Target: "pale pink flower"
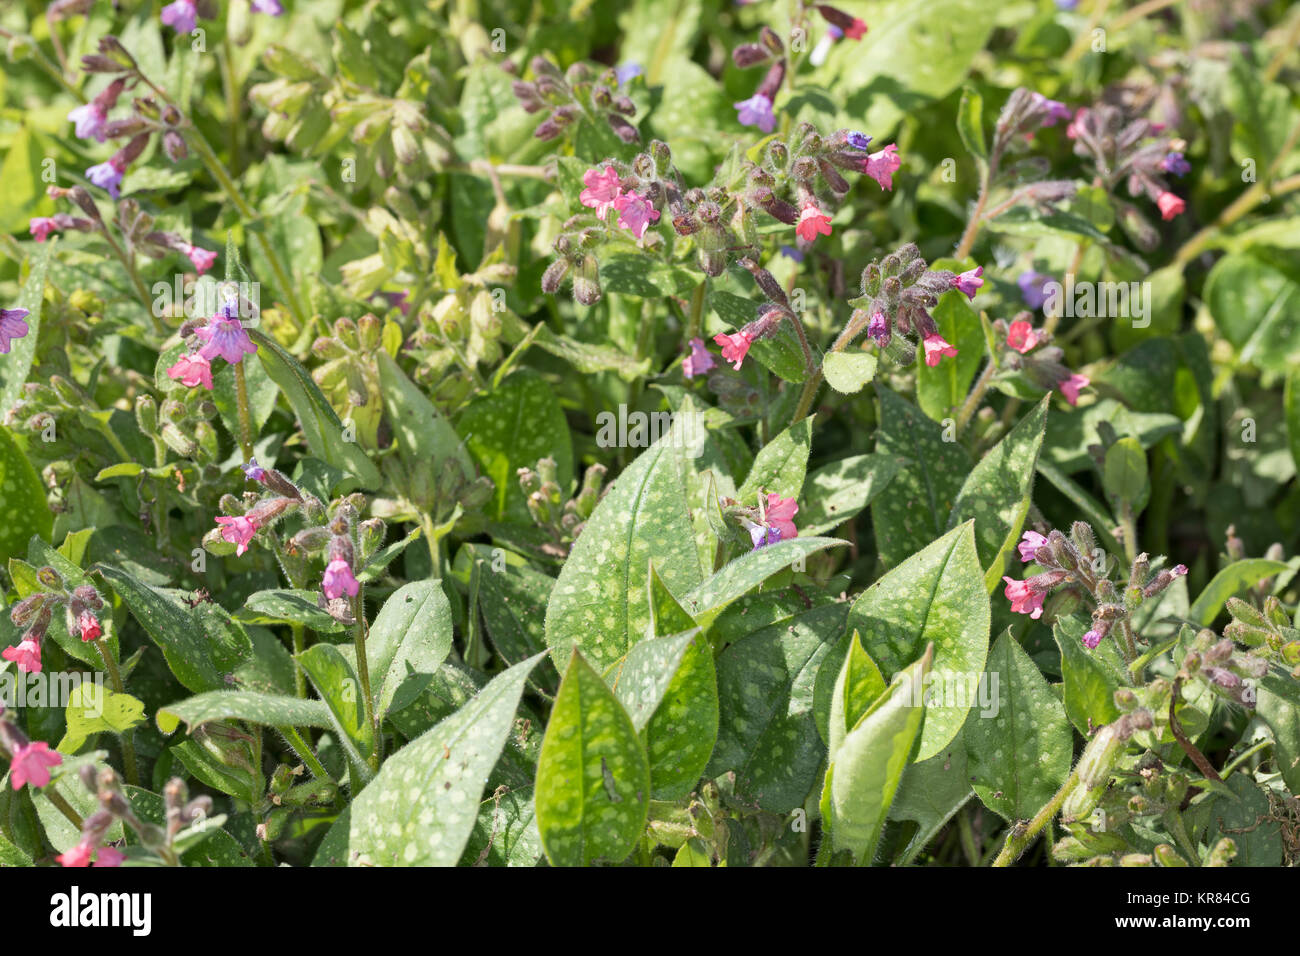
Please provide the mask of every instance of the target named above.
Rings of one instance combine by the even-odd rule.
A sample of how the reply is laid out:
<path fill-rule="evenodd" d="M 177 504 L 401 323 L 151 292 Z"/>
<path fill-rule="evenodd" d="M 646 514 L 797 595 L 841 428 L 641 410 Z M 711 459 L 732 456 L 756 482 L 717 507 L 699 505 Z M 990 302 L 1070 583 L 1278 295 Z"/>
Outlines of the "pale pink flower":
<path fill-rule="evenodd" d="M 1003 580 L 1007 583 L 1004 593 L 1011 603 L 1012 612 L 1028 614 L 1033 619 L 1038 619 L 1043 613 L 1043 606 L 1044 593 L 1032 591 L 1027 581 L 1016 581 L 1004 575 Z"/>
<path fill-rule="evenodd" d="M 766 502 L 765 515 L 767 524 L 779 532 L 783 541 L 795 538 L 798 534 L 797 529 L 793 522 L 793 518 L 799 509 L 795 498 L 786 499 L 775 493 L 768 493 Z"/>
<path fill-rule="evenodd" d="M 29 783 L 35 788 L 45 787 L 50 781 L 49 768 L 60 765 L 63 761 L 63 756 L 56 751 L 50 751 L 48 744 L 42 741 L 36 741 L 24 745 L 20 744 L 15 747 L 12 757 L 10 780 L 13 790 L 18 790 L 25 784 Z"/>
<path fill-rule="evenodd" d="M 638 240 L 642 238 L 648 225 L 659 220 L 660 214 L 648 200 L 635 193 L 627 193 L 618 197 L 614 202 L 614 208 L 618 211 L 620 227 L 629 229 Z"/>
<path fill-rule="evenodd" d="M 607 166 L 602 173 L 594 169 L 587 170 L 582 177 L 585 187 L 578 197 L 583 206 L 595 209 L 597 217 L 604 220 L 608 211 L 613 208 L 616 200 L 622 195 L 618 174 L 614 168 Z"/>
<path fill-rule="evenodd" d="M 732 368 L 739 370 L 744 359 L 753 342 L 752 336 L 743 329 L 741 331 L 731 334 L 720 333 L 714 336 L 714 342 L 722 347 L 722 356 L 725 361 L 734 363 Z"/>
<path fill-rule="evenodd" d="M 1076 373 L 1071 375 L 1060 383 L 1058 387 L 1070 405 L 1077 405 L 1078 398 L 1080 390 L 1090 384 L 1090 378 Z"/>
<path fill-rule="evenodd" d="M 876 180 L 883 190 L 892 190 L 892 174 L 900 168 L 901 160 L 897 153 L 897 145 L 891 143 L 879 151 L 868 155 L 863 161 L 863 170 L 865 174 Z"/>
<path fill-rule="evenodd" d="M 958 354 L 957 349 L 936 333 L 931 333 L 923 337 L 923 343 L 925 362 L 927 366 L 933 367 L 938 365 L 944 356 L 954 357 Z"/>
<path fill-rule="evenodd" d="M 221 537 L 228 542 L 237 545 L 236 555 L 241 557 L 246 551 L 258 528 L 258 523 L 246 516 L 218 516 L 215 520 L 221 528 Z"/>
<path fill-rule="evenodd" d="M 182 354 L 173 365 L 166 370 L 169 377 L 180 382 L 187 387 L 193 388 L 200 385 L 209 390 L 213 389 L 212 373 L 209 360 L 200 353 Z"/>
<path fill-rule="evenodd" d="M 339 598 L 345 593 L 351 597 L 355 597 L 359 590 L 359 583 L 355 578 L 351 568 L 346 560 L 338 558 L 329 562 L 325 570 L 322 581 L 322 589 L 327 599 L 332 600 Z"/>
<path fill-rule="evenodd" d="M 1024 320 L 1017 320 L 1010 323 L 1007 335 L 1007 345 L 1022 354 L 1028 353 L 1038 344 L 1039 338 L 1031 323 Z"/>
<path fill-rule="evenodd" d="M 800 238 L 810 242 L 816 239 L 819 234 L 828 236 L 832 234 L 831 218 L 822 211 L 815 202 L 805 202 L 802 208 L 796 230 Z"/>

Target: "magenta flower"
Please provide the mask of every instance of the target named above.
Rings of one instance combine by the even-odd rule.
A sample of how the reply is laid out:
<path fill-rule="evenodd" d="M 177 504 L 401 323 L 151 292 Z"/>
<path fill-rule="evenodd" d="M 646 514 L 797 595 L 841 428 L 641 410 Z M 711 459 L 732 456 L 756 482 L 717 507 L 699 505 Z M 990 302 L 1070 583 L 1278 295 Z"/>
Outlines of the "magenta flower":
<path fill-rule="evenodd" d="M 1161 193 L 1157 199 L 1157 204 L 1163 220 L 1168 221 L 1181 214 L 1185 209 L 1186 204 L 1184 200 L 1171 192 L 1166 191 Z"/>
<path fill-rule="evenodd" d="M 849 39 L 854 40 L 860 40 L 863 35 L 868 31 L 868 26 L 864 21 L 859 18 L 854 18 L 851 25 L 844 29 L 844 36 Z"/>
<path fill-rule="evenodd" d="M 347 561 L 340 558 L 336 558 L 328 563 L 322 579 L 322 589 L 327 599 L 333 600 L 339 598 L 345 593 L 351 597 L 355 597 L 359 590 L 359 583 L 354 576 L 351 568 Z"/>
<path fill-rule="evenodd" d="M 733 368 L 739 370 L 744 359 L 753 342 L 753 337 L 743 329 L 737 333 L 729 334 L 720 333 L 714 336 L 714 342 L 722 347 L 722 356 L 725 361 L 734 363 Z"/>
<path fill-rule="evenodd" d="M 1090 378 L 1074 373 L 1060 383 L 1058 387 L 1070 405 L 1076 405 L 1080 390 L 1090 384 Z"/>
<path fill-rule="evenodd" d="M 217 257 L 217 253 L 188 244 L 185 249 L 185 253 L 192 263 L 200 276 L 213 266 Z"/>
<path fill-rule="evenodd" d="M 77 626 L 81 639 L 85 642 L 94 641 L 102 635 L 102 626 L 97 617 L 90 610 L 83 610 L 77 620 Z"/>
<path fill-rule="evenodd" d="M 1054 127 L 1058 121 L 1071 119 L 1071 111 L 1066 105 L 1058 101 L 1052 100 L 1038 93 L 1033 93 L 1033 104 L 1047 109 L 1047 115 L 1041 125 L 1045 127 Z"/>
<path fill-rule="evenodd" d="M 1082 642 L 1087 649 L 1092 650 L 1098 646 L 1102 638 L 1101 633 L 1094 628 L 1085 633 L 1082 638 Z"/>
<path fill-rule="evenodd" d="M 973 300 L 978 290 L 984 283 L 982 277 L 982 267 L 977 267 L 955 276 L 953 280 L 953 286 L 968 296 L 968 299 Z"/>
<path fill-rule="evenodd" d="M 880 187 L 887 191 L 892 190 L 892 174 L 900 168 L 901 160 L 897 154 L 897 145 L 892 143 L 879 151 L 868 155 L 863 161 L 863 170 L 865 174 L 876 180 Z"/>
<path fill-rule="evenodd" d="M 1021 542 L 1017 545 L 1022 562 L 1028 563 L 1035 560 L 1036 551 L 1047 543 L 1047 538 L 1034 531 L 1030 530 L 1023 533 Z"/>
<path fill-rule="evenodd" d="M 209 361 L 218 356 L 223 357 L 229 364 L 238 364 L 242 359 L 244 354 L 254 354 L 257 348 L 238 319 L 215 316 L 209 320 L 208 324 L 196 331 L 197 336 L 204 344 L 198 354 Z"/>
<path fill-rule="evenodd" d="M 241 556 L 247 551 L 248 546 L 258 529 L 256 522 L 246 516 L 219 516 L 215 519 L 217 524 L 221 529 L 221 537 L 228 542 L 237 545 L 236 556 Z"/>
<path fill-rule="evenodd" d="M 29 223 L 29 231 L 38 243 L 46 241 L 49 235 L 58 230 L 58 223 L 53 217 L 33 217 Z"/>
<path fill-rule="evenodd" d="M 733 104 L 738 111 L 738 121 L 745 126 L 755 126 L 765 133 L 771 133 L 775 128 L 776 123 L 773 108 L 772 100 L 759 92 L 750 98 Z"/>
<path fill-rule="evenodd" d="M 716 361 L 708 350 L 702 339 L 697 337 L 690 340 L 691 353 L 682 361 L 682 368 L 684 376 L 689 378 L 706 373 L 716 366 Z"/>
<path fill-rule="evenodd" d="M 1010 323 L 1007 335 L 1007 345 L 1022 354 L 1026 354 L 1039 343 L 1039 337 L 1030 322 L 1023 320 L 1017 320 Z"/>
<path fill-rule="evenodd" d="M 196 0 L 176 0 L 163 8 L 160 19 L 163 24 L 172 27 L 177 33 L 188 33 L 194 30 L 198 17 L 197 4 Z"/>
<path fill-rule="evenodd" d="M 209 390 L 213 389 L 212 373 L 209 360 L 200 353 L 188 353 L 180 356 L 174 365 L 166 370 L 169 377 L 180 382 L 187 387 L 192 388 L 200 385 Z"/>
<path fill-rule="evenodd" d="M 888 319 L 883 312 L 876 312 L 871 316 L 868 326 L 868 334 L 881 349 L 887 347 L 892 336 L 891 327 Z"/>
<path fill-rule="evenodd" d="M 24 637 L 18 645 L 6 648 L 0 652 L 0 658 L 15 662 L 19 671 L 26 673 L 40 673 L 42 668 L 41 661 L 41 648 L 39 643 L 31 637 Z"/>
<path fill-rule="evenodd" d="M 660 214 L 650 201 L 635 193 L 626 193 L 616 198 L 613 205 L 619 214 L 619 227 L 630 229 L 637 240 L 642 238 L 648 225 L 658 221 Z"/>
<path fill-rule="evenodd" d="M 15 747 L 12 757 L 11 776 L 12 789 L 16 791 L 29 782 L 34 788 L 40 788 L 49 784 L 50 780 L 49 768 L 62 764 L 64 758 L 56 751 L 50 751 L 48 744 L 41 740 L 24 745 L 20 744 Z"/>
<path fill-rule="evenodd" d="M 595 209 L 597 217 L 604 220 L 609 209 L 614 208 L 615 202 L 622 194 L 619 178 L 615 168 L 607 166 L 602 173 L 594 169 L 586 170 L 583 176 L 584 187 L 578 198 L 584 206 Z"/>
<path fill-rule="evenodd" d="M 62 866 L 66 868 L 89 867 L 94 847 L 84 839 L 71 849 L 56 857 Z"/>
<path fill-rule="evenodd" d="M 819 234 L 828 236 L 832 234 L 831 218 L 822 211 L 815 202 L 810 201 L 803 204 L 796 230 L 800 238 L 810 242 L 814 240 Z"/>
<path fill-rule="evenodd" d="M 107 112 L 97 98 L 70 111 L 67 118 L 75 124 L 75 135 L 82 139 L 92 139 L 100 143 L 106 142 L 106 135 L 104 127 L 107 119 Z"/>
<path fill-rule="evenodd" d="M 112 198 L 116 199 L 120 197 L 120 185 L 123 179 L 126 165 L 116 155 L 107 161 L 88 168 L 85 173 L 87 179 L 95 185 L 106 190 Z"/>
<path fill-rule="evenodd" d="M 1007 583 L 1004 593 L 1011 603 L 1012 612 L 1028 614 L 1033 619 L 1037 619 L 1042 616 L 1044 593 L 1035 593 L 1030 587 L 1027 581 L 1016 581 L 1004 575 L 1003 580 Z"/>
<path fill-rule="evenodd" d="M 768 526 L 778 531 L 782 540 L 794 539 L 799 535 L 797 529 L 793 522 L 793 518 L 799 509 L 795 498 L 785 499 L 775 493 L 768 493 L 767 498 L 765 516 Z"/>
<path fill-rule="evenodd" d="M 926 365 L 932 367 L 937 366 L 944 356 L 954 357 L 958 354 L 957 349 L 936 333 L 931 333 L 923 337 L 924 356 Z"/>
<path fill-rule="evenodd" d="M 101 847 L 96 854 L 93 866 L 98 867 L 118 867 L 125 859 L 125 854 L 113 847 Z"/>
<path fill-rule="evenodd" d="M 251 0 L 252 11 L 279 17 L 283 13 L 283 9 L 279 0 Z"/>
<path fill-rule="evenodd" d="M 24 320 L 30 314 L 27 309 L 18 308 L 14 309 L 0 309 L 0 353 L 10 353 L 12 340 L 24 338 L 28 333 L 30 327 Z"/>

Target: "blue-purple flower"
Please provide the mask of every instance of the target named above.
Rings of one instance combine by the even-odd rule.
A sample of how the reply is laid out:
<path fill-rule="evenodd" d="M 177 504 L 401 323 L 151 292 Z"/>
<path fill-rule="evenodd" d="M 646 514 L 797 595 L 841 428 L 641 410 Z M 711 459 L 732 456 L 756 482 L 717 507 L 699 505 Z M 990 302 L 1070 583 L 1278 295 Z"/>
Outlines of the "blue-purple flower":
<path fill-rule="evenodd" d="M 264 481 L 266 474 L 265 469 L 258 464 L 254 456 L 247 463 L 240 466 L 247 480 L 259 482 Z"/>
<path fill-rule="evenodd" d="M 735 103 L 734 107 L 738 110 L 738 121 L 745 126 L 755 126 L 765 133 L 771 133 L 775 128 L 776 124 L 772 101 L 766 96 L 761 93 L 757 93 L 749 99 Z"/>
<path fill-rule="evenodd" d="M 88 168 L 85 173 L 87 179 L 95 185 L 106 190 L 112 198 L 116 199 L 120 197 L 120 186 L 124 177 L 125 165 L 121 163 L 117 155 L 107 161 Z"/>
<path fill-rule="evenodd" d="M 9 353 L 11 348 L 11 340 L 22 338 L 28 334 L 29 326 L 24 320 L 29 314 L 29 310 L 22 308 L 14 309 L 0 309 L 0 353 Z"/>
<path fill-rule="evenodd" d="M 1047 286 L 1054 280 L 1051 276 L 1039 273 L 1033 270 L 1027 270 L 1019 275 L 1017 282 L 1020 288 L 1022 297 L 1029 308 L 1035 310 L 1040 309 L 1047 300 Z"/>
<path fill-rule="evenodd" d="M 252 342 L 239 320 L 215 315 L 209 320 L 208 324 L 197 330 L 196 335 L 204 344 L 198 353 L 210 361 L 219 355 L 229 363 L 236 364 L 242 361 L 243 355 L 255 353 L 257 348 Z"/>
<path fill-rule="evenodd" d="M 1169 153 L 1161 162 L 1160 166 L 1166 172 L 1180 177 L 1189 172 L 1191 168 L 1181 152 L 1175 151 Z"/>
<path fill-rule="evenodd" d="M 198 20 L 197 0 L 176 0 L 162 9 L 160 17 L 162 23 L 173 28 L 177 33 L 188 33 L 194 30 Z"/>
<path fill-rule="evenodd" d="M 872 140 L 872 137 L 861 132 L 855 131 L 850 131 L 845 138 L 846 144 L 855 149 L 863 151 L 867 150 Z"/>

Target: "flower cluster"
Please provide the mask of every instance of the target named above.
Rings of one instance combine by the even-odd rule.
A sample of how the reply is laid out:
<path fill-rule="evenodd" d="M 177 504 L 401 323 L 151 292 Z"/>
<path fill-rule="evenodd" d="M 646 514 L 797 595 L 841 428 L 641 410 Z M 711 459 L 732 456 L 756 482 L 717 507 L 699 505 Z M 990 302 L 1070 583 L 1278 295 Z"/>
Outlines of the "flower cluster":
<path fill-rule="evenodd" d="M 583 116 L 602 117 L 610 129 L 626 144 L 640 142 L 640 134 L 628 118 L 636 115 L 636 106 L 630 98 L 620 92 L 620 77 L 614 69 L 606 70 L 598 78 L 586 64 L 575 63 L 563 72 L 545 57 L 535 56 L 530 64 L 534 77 L 532 81 L 517 80 L 512 83 L 513 93 L 527 113 L 536 113 L 550 108 L 550 114 L 534 131 L 535 138 L 550 141 L 575 128 Z"/>
<path fill-rule="evenodd" d="M 543 552 L 554 557 L 564 557 L 578 537 L 604 492 L 603 484 L 607 469 L 603 464 L 593 464 L 586 469 L 580 487 L 572 497 L 566 500 L 558 481 L 557 464 L 552 458 L 544 458 L 538 461 L 535 469 L 521 468 L 516 471 L 520 486 L 526 496 L 527 508 L 535 524 L 549 534 L 551 540 L 542 546 Z"/>
<path fill-rule="evenodd" d="M 785 540 L 792 540 L 799 535 L 793 520 L 799 509 L 795 498 L 784 498 L 776 493 L 769 492 L 759 496 L 758 507 L 736 515 L 737 519 L 749 534 L 754 550 Z"/>
<path fill-rule="evenodd" d="M 15 604 L 10 612 L 11 622 L 24 631 L 19 643 L 0 652 L 0 658 L 14 662 L 21 672 L 38 673 L 42 670 L 41 651 L 43 642 L 56 610 L 63 608 L 67 633 L 86 642 L 98 641 L 105 634 L 98 613 L 104 608 L 104 602 L 93 585 L 83 584 L 69 589 L 62 576 L 54 567 L 44 566 L 37 571 L 37 580 L 42 589 L 30 594 Z"/>
<path fill-rule="evenodd" d="M 240 363 L 245 355 L 255 353 L 257 349 L 239 318 L 240 306 L 237 297 L 225 301 L 217 312 L 203 323 L 189 321 L 181 326 L 181 337 L 192 340 L 190 346 L 167 371 L 168 376 L 189 388 L 202 387 L 208 390 L 213 388 L 211 361 L 219 356 L 233 366 Z"/>
<path fill-rule="evenodd" d="M 1081 390 L 1091 383 L 1087 376 L 1071 371 L 1062 364 L 1063 350 L 1050 344 L 1052 337 L 1047 330 L 1033 327 L 1030 312 L 1021 312 L 1009 323 L 999 319 L 992 324 L 998 341 L 1004 344 L 999 365 L 1012 372 L 1022 372 L 1034 386 L 1047 390 L 1059 390 L 1071 405 L 1076 405 Z"/>
<path fill-rule="evenodd" d="M 215 0 L 175 0 L 163 7 L 160 17 L 162 23 L 180 33 L 189 33 L 195 30 L 199 19 L 211 19 L 217 15 Z M 251 11 L 278 17 L 284 12 L 280 0 L 250 0 Z"/>

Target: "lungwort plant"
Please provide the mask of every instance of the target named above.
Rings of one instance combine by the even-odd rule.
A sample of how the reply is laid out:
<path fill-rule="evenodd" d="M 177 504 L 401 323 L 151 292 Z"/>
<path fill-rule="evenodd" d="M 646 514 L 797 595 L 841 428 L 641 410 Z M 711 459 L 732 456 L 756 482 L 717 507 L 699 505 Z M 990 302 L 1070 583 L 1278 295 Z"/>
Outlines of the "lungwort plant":
<path fill-rule="evenodd" d="M 186 0 L 134 3 L 23 0 L 5 7 L 0 222 L 0 559 L 0 865 L 87 866 L 1283 865 L 1300 861 L 1300 272 L 1297 268 L 1300 10 L 1279 3 L 851 2 L 410 3 L 397 0 Z"/>

